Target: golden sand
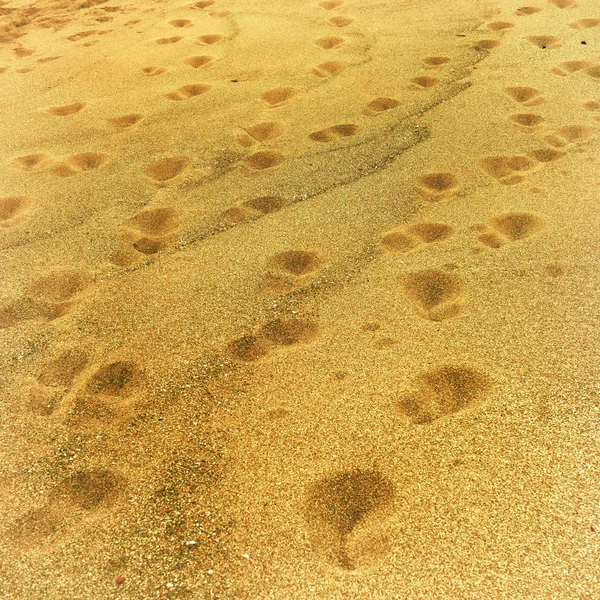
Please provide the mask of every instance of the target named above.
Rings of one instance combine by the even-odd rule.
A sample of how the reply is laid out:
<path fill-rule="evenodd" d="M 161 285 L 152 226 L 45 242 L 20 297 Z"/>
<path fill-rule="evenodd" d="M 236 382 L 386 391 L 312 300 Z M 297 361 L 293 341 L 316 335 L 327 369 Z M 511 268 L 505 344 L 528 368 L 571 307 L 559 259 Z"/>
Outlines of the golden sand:
<path fill-rule="evenodd" d="M 2 386 L 0 592 L 2 600 L 203 599 L 479 599 L 592 600 L 600 597 L 599 439 L 598 364 L 600 69 L 600 5 L 594 0 L 403 0 L 368 3 L 345 0 L 203 0 L 194 3 L 147 0 L 17 0 L 0 3 L 0 245 L 0 375 Z"/>

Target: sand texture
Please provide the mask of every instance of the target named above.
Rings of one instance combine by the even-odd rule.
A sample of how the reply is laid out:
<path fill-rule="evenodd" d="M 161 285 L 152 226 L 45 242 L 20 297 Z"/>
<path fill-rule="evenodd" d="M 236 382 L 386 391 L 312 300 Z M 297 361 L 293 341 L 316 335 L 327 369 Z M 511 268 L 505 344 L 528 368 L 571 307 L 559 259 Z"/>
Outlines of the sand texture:
<path fill-rule="evenodd" d="M 0 2 L 0 600 L 156 599 L 225 600 L 597 600 L 600 596 L 600 359 L 598 291 L 600 284 L 600 4 L 595 0 L 252 0 L 17 0 Z"/>

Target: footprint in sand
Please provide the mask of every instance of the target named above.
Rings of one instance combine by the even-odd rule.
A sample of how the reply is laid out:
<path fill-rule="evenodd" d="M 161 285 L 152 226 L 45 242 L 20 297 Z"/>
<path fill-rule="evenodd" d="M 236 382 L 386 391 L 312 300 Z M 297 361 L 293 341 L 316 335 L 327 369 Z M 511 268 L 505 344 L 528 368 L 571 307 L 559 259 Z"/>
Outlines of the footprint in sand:
<path fill-rule="evenodd" d="M 242 147 L 248 147 L 252 145 L 256 142 L 262 142 L 280 137 L 283 133 L 283 128 L 278 122 L 262 122 L 242 129 L 249 135 L 239 136 L 236 140 Z"/>
<path fill-rule="evenodd" d="M 323 0 L 325 1 L 319 2 L 319 6 L 325 9 L 326 10 L 332 10 L 340 7 L 344 4 L 343 0 Z"/>
<path fill-rule="evenodd" d="M 437 202 L 448 198 L 457 193 L 459 186 L 459 182 L 457 178 L 453 173 L 447 172 L 433 172 L 420 177 L 416 185 L 417 194 L 422 198 L 428 202 Z"/>
<path fill-rule="evenodd" d="M 176 28 L 188 28 L 193 26 L 193 22 L 187 19 L 175 19 L 177 20 L 173 20 L 169 21 L 169 25 Z"/>
<path fill-rule="evenodd" d="M 593 113 L 593 118 L 600 121 L 600 101 L 596 100 L 588 100 L 581 103 L 582 107 L 586 110 Z"/>
<path fill-rule="evenodd" d="M 315 142 L 326 143 L 341 137 L 347 137 L 356 135 L 359 131 L 359 126 L 355 124 L 339 124 L 328 128 L 311 133 L 308 137 Z"/>
<path fill-rule="evenodd" d="M 578 30 L 591 28 L 600 26 L 600 19 L 596 18 L 589 18 L 585 19 L 581 19 L 575 22 L 568 25 L 570 28 Z"/>
<path fill-rule="evenodd" d="M 144 172 L 145 178 L 155 187 L 162 187 L 168 182 L 170 182 L 183 172 L 189 162 L 188 158 L 184 156 L 172 157 L 162 159 L 149 166 Z"/>
<path fill-rule="evenodd" d="M 178 228 L 180 223 L 180 213 L 174 209 L 167 207 L 162 207 L 143 211 L 128 221 L 123 239 L 123 244 L 141 254 L 148 255 L 155 254 L 166 247 L 172 236 Z"/>
<path fill-rule="evenodd" d="M 487 174 L 496 179 L 501 183 L 507 185 L 515 185 L 523 182 L 525 178 L 523 173 L 532 169 L 536 166 L 536 162 L 531 158 L 524 155 L 518 155 L 514 156 L 490 156 L 482 158 L 478 161 L 480 166 Z"/>
<path fill-rule="evenodd" d="M 212 6 L 215 2 L 215 0 L 201 0 L 195 3 L 191 5 L 190 4 L 190 8 L 197 9 L 203 9 L 207 7 Z"/>
<path fill-rule="evenodd" d="M 23 171 L 34 171 L 41 170 L 50 166 L 53 162 L 52 158 L 44 154 L 30 154 L 13 159 L 11 163 L 13 167 Z"/>
<path fill-rule="evenodd" d="M 197 41 L 199 45 L 212 45 L 217 43 L 224 39 L 224 36 L 220 34 L 206 34 L 201 36 L 198 36 Z"/>
<path fill-rule="evenodd" d="M 536 106 L 544 102 L 544 99 L 540 92 L 534 88 L 521 86 L 514 87 L 509 87 L 505 88 L 505 92 L 514 100 L 526 106 Z"/>
<path fill-rule="evenodd" d="M 450 58 L 445 56 L 434 56 L 432 57 L 427 57 L 422 59 L 423 64 L 428 67 L 440 67 L 450 62 Z"/>
<path fill-rule="evenodd" d="M 473 48 L 480 50 L 490 50 L 497 47 L 501 45 L 501 42 L 491 39 L 483 39 L 477 41 L 473 44 Z"/>
<path fill-rule="evenodd" d="M 109 118 L 105 119 L 111 124 L 118 130 L 122 131 L 130 128 L 135 125 L 143 119 L 144 115 L 140 113 L 132 113 L 124 115 L 117 117 Z"/>
<path fill-rule="evenodd" d="M 394 484 L 380 472 L 373 470 L 356 468 L 323 477 L 308 487 L 304 507 L 304 514 L 308 527 L 312 546 L 317 554 L 329 563 L 348 571 L 376 565 L 389 552 L 390 544 L 382 529 L 385 519 L 393 508 L 396 493 Z"/>
<path fill-rule="evenodd" d="M 127 483 L 125 478 L 111 470 L 100 468 L 92 468 L 76 471 L 62 480 L 49 494 L 49 500 L 43 507 L 31 510 L 22 517 L 13 523 L 8 532 L 9 538 L 22 547 L 28 548 L 42 543 L 60 528 L 67 518 L 71 519 L 73 512 L 79 510 L 89 513 L 94 513 L 109 509 L 116 503 L 126 488 Z"/>
<path fill-rule="evenodd" d="M 322 265 L 323 261 L 321 256 L 318 252 L 307 250 L 289 250 L 277 254 L 268 259 L 267 264 L 268 269 L 265 279 L 265 283 L 266 287 L 281 293 L 302 287 L 314 280 L 314 277 Z"/>
<path fill-rule="evenodd" d="M 283 208 L 286 203 L 284 198 L 277 196 L 262 196 L 248 200 L 225 211 L 222 216 L 228 223 L 240 223 L 250 219 L 276 212 Z"/>
<path fill-rule="evenodd" d="M 155 40 L 155 43 L 159 45 L 167 45 L 176 43 L 183 39 L 183 37 L 181 36 L 171 36 L 173 37 L 160 38 Z"/>
<path fill-rule="evenodd" d="M 555 49 L 560 47 L 560 40 L 558 37 L 546 35 L 540 36 L 530 36 L 526 39 L 536 46 L 541 49 Z"/>
<path fill-rule="evenodd" d="M 56 106 L 46 109 L 46 113 L 56 116 L 69 116 L 77 113 L 87 106 L 87 103 L 83 102 L 78 102 L 67 105 Z"/>
<path fill-rule="evenodd" d="M 574 60 L 562 63 L 556 67 L 551 70 L 553 73 L 564 77 L 576 72 L 583 71 L 591 67 L 593 67 L 593 63 L 583 60 Z"/>
<path fill-rule="evenodd" d="M 567 148 L 584 141 L 592 136 L 597 130 L 593 128 L 582 125 L 567 125 L 559 128 L 552 134 L 545 137 L 546 143 L 555 148 Z"/>
<path fill-rule="evenodd" d="M 440 223 L 423 222 L 414 224 L 404 229 L 392 231 L 387 233 L 382 237 L 381 244 L 384 249 L 391 252 L 402 253 L 406 253 L 420 249 L 427 245 L 445 240 L 452 236 L 453 230 L 450 226 Z"/>
<path fill-rule="evenodd" d="M 77 173 L 96 169 L 102 166 L 109 160 L 108 156 L 102 153 L 94 152 L 87 152 L 74 155 L 66 159 L 63 163 L 59 163 L 51 169 L 50 173 L 59 177 L 69 177 Z"/>
<path fill-rule="evenodd" d="M 194 68 L 200 68 L 209 66 L 210 64 L 214 62 L 214 57 L 207 55 L 202 55 L 198 56 L 187 57 L 184 61 L 184 63 Z"/>
<path fill-rule="evenodd" d="M 255 334 L 243 336 L 231 342 L 228 346 L 228 353 L 233 359 L 245 362 L 254 362 L 267 355 L 274 348 L 278 346 L 293 346 L 313 342 L 320 334 L 320 327 L 311 320 L 295 316 L 296 317 L 274 319 L 263 324 Z"/>
<path fill-rule="evenodd" d="M 478 236 L 478 240 L 485 245 L 491 248 L 499 248 L 505 245 L 528 238 L 542 231 L 546 226 L 546 221 L 539 216 L 531 213 L 521 212 L 514 212 L 500 215 L 490 219 L 487 226 L 483 225 L 475 226 L 475 229 L 480 232 Z"/>
<path fill-rule="evenodd" d="M 27 292 L 23 297 L 10 301 L 0 308 L 0 329 L 14 326 L 25 321 L 40 319 L 53 320 L 65 314 L 71 306 L 74 299 L 80 293 L 90 284 L 90 277 L 85 273 L 73 270 L 65 270 L 51 273 L 36 280 L 30 285 Z"/>
<path fill-rule="evenodd" d="M 329 36 L 327 37 L 320 38 L 314 41 L 315 45 L 325 50 L 329 50 L 337 48 L 341 46 L 345 42 L 345 38 L 334 36 Z"/>
<path fill-rule="evenodd" d="M 354 20 L 352 18 L 343 16 L 336 16 L 327 20 L 328 24 L 334 27 L 340 28 L 345 27 L 353 23 Z"/>
<path fill-rule="evenodd" d="M 456 316 L 463 310 L 466 287 L 460 277 L 454 273 L 450 273 L 437 269 L 427 269 L 410 273 L 403 278 L 402 287 L 405 294 L 412 302 L 420 315 L 425 318 L 434 321 L 441 321 Z"/>
<path fill-rule="evenodd" d="M 281 153 L 274 151 L 259 151 L 249 156 L 244 160 L 244 164 L 251 169 L 256 171 L 260 171 L 279 166 L 284 161 L 284 157 Z"/>
<path fill-rule="evenodd" d="M 362 113 L 369 116 L 375 116 L 381 114 L 381 113 L 395 108 L 399 106 L 400 102 L 394 98 L 388 97 L 378 97 L 368 103 Z"/>
<path fill-rule="evenodd" d="M 576 8 L 578 5 L 576 1 L 577 0 L 548 0 L 549 3 L 558 7 L 559 8 L 563 9 L 570 8 Z"/>
<path fill-rule="evenodd" d="M 529 16 L 537 13 L 542 11 L 542 9 L 538 7 L 532 6 L 525 6 L 518 8 L 515 13 L 515 15 L 520 16 Z"/>
<path fill-rule="evenodd" d="M 0 198 L 0 227 L 5 228 L 11 228 L 20 224 L 26 219 L 29 208 L 31 204 L 31 199 L 24 196 L 10 196 Z"/>
<path fill-rule="evenodd" d="M 166 98 L 173 101 L 180 101 L 189 99 L 203 94 L 207 92 L 211 89 L 211 86 L 206 84 L 189 84 L 184 86 L 183 86 L 172 92 L 165 94 Z"/>
<path fill-rule="evenodd" d="M 276 88 L 266 92 L 261 95 L 261 99 L 271 106 L 278 106 L 297 95 L 296 92 L 293 88 Z"/>
<path fill-rule="evenodd" d="M 411 79 L 410 82 L 416 87 L 420 89 L 427 89 L 433 87 L 439 83 L 439 79 L 429 76 L 420 76 Z"/>
<path fill-rule="evenodd" d="M 413 423 L 419 425 L 430 423 L 439 419 L 476 406 L 486 399 L 492 387 L 490 379 L 484 372 L 466 366 L 444 365 L 416 377 L 415 390 L 400 397 L 397 403 L 400 413 Z"/>
<path fill-rule="evenodd" d="M 341 73 L 343 71 L 348 67 L 348 63 L 341 61 L 329 61 L 318 64 L 311 72 L 318 77 L 324 78 Z"/>
<path fill-rule="evenodd" d="M 142 73 L 147 76 L 154 76 L 159 75 L 165 72 L 167 70 L 164 68 L 152 66 L 148 66 L 141 69 Z"/>
<path fill-rule="evenodd" d="M 540 115 L 532 113 L 518 113 L 509 116 L 510 121 L 518 126 L 520 130 L 527 132 L 535 131 L 541 128 L 545 123 L 545 119 Z"/>

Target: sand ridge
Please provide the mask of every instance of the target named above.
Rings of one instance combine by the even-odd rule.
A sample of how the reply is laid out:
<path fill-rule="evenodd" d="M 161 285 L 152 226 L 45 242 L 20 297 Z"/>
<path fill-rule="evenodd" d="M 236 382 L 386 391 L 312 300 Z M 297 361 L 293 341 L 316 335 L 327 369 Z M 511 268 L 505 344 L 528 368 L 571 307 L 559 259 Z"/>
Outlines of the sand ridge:
<path fill-rule="evenodd" d="M 600 14 L 591 0 L 405 2 L 370 4 L 339 0 L 294 3 L 215 0 L 188 2 L 93 0 L 0 1 L 1 140 L 0 237 L 3 284 L 0 294 L 0 377 L 3 393 L 0 487 L 3 507 L 0 584 L 2 598 L 537 598 L 593 598 L 600 594 L 596 571 L 600 527 L 597 516 L 597 309 L 598 183 Z"/>

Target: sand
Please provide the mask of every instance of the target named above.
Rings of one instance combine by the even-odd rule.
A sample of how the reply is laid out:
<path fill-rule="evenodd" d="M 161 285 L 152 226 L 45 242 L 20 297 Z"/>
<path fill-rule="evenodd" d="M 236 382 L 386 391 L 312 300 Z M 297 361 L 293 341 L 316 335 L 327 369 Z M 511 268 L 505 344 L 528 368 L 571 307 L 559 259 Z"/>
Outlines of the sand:
<path fill-rule="evenodd" d="M 591 600 L 600 597 L 598 334 L 600 87 L 600 7 L 595 0 L 408 0 L 366 3 L 347 0 L 205 0 L 194 3 L 145 0 L 42 0 L 0 2 L 0 273 L 1 454 L 0 591 L 1 600 L 202 599 L 482 599 Z"/>

